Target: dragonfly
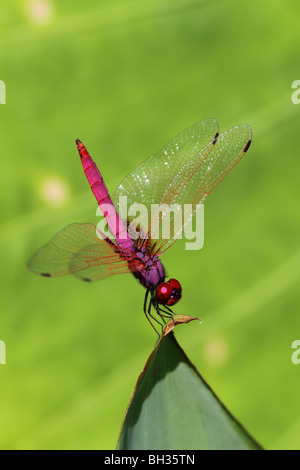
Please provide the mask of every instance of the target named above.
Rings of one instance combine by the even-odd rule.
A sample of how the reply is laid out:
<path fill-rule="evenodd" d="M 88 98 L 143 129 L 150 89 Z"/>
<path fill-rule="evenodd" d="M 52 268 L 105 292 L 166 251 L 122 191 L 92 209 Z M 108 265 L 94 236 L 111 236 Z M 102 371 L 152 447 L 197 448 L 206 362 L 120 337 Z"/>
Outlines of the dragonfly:
<path fill-rule="evenodd" d="M 72 223 L 61 230 L 45 245 L 35 252 L 28 263 L 28 268 L 35 273 L 47 277 L 54 277 L 72 274 L 84 281 L 88 282 L 101 280 L 109 276 L 130 272 L 146 289 L 143 308 L 146 318 L 159 336 L 166 318 L 171 318 L 174 314 L 172 307 L 182 298 L 182 286 L 176 278 L 168 278 L 160 256 L 178 240 L 178 233 L 189 223 L 212 190 L 229 173 L 245 154 L 249 148 L 252 140 L 251 128 L 246 124 L 236 125 L 220 135 L 217 120 L 209 118 L 199 122 L 186 129 L 160 150 L 138 165 L 119 185 L 111 197 L 106 186 L 101 173 L 83 143 L 78 138 L 76 142 L 84 172 L 103 215 L 110 237 L 92 223 Z M 128 206 L 133 206 L 138 203 L 143 205 L 146 209 L 145 215 L 134 226 L 132 217 L 122 211 L 121 203 L 122 197 L 126 199 Z M 182 207 L 186 204 L 191 208 L 189 219 L 175 217 L 171 207 Z M 163 237 L 160 228 L 162 221 L 167 219 L 170 225 L 168 236 Z"/>

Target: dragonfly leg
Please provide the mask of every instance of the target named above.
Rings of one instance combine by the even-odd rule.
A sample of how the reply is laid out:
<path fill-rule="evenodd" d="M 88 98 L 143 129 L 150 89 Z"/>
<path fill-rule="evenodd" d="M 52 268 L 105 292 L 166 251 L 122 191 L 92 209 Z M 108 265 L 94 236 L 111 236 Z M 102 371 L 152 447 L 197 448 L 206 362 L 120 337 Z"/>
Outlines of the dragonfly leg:
<path fill-rule="evenodd" d="M 160 339 L 160 334 L 155 327 L 151 320 L 152 318 L 152 320 L 156 322 L 160 325 L 161 329 L 163 329 L 161 324 L 151 313 L 152 300 L 151 298 L 147 309 L 147 301 L 150 290 L 148 288 L 147 291 L 145 295 L 144 306 L 144 313 L 148 321 L 154 330 L 157 334 Z M 150 320 L 150 316 L 151 318 Z"/>
<path fill-rule="evenodd" d="M 148 310 L 147 312 L 150 317 L 157 323 L 160 325 L 161 329 L 162 332 L 163 330 L 163 326 L 158 319 L 154 317 L 151 313 L 151 309 L 152 305 L 154 306 L 152 298 L 151 298 L 149 303 Z"/>
<path fill-rule="evenodd" d="M 164 323 L 166 323 L 165 320 L 165 318 L 170 319 L 172 319 L 174 314 L 173 312 L 169 312 L 164 310 L 160 307 L 157 305 L 155 306 L 157 313 Z"/>
<path fill-rule="evenodd" d="M 168 313 L 171 318 L 172 318 L 174 325 L 175 327 L 175 322 L 173 317 L 175 313 L 167 306 L 164 307 L 168 310 L 169 313 Z"/>
<path fill-rule="evenodd" d="M 161 315 L 167 318 L 172 318 L 174 314 L 174 313 L 169 307 L 165 305 L 164 308 L 168 309 L 167 310 L 167 311 L 160 307 L 158 307 L 159 311 L 159 312 L 163 312 L 167 315 L 162 315 L 161 313 Z"/>
<path fill-rule="evenodd" d="M 145 295 L 144 304 L 143 310 L 146 315 L 147 306 L 147 302 L 150 290 L 148 288 Z"/>
<path fill-rule="evenodd" d="M 174 312 L 166 305 L 163 307 L 166 308 L 170 314 L 170 315 L 174 315 Z"/>
<path fill-rule="evenodd" d="M 168 306 L 164 306 L 167 310 L 167 311 L 160 307 L 159 307 L 157 303 L 156 304 L 155 306 L 157 313 L 163 321 L 165 324 L 165 320 L 163 319 L 167 318 L 168 320 L 172 320 L 175 327 L 175 322 L 173 317 L 174 313 Z"/>
<path fill-rule="evenodd" d="M 153 296 L 152 299 L 152 303 L 157 313 L 164 323 L 165 323 L 164 317 L 169 319 L 173 317 L 174 313 L 168 306 L 164 305 L 164 307 L 165 308 L 159 307 L 159 306 L 155 298 Z M 167 311 L 163 309 L 163 308 L 167 309 Z"/>

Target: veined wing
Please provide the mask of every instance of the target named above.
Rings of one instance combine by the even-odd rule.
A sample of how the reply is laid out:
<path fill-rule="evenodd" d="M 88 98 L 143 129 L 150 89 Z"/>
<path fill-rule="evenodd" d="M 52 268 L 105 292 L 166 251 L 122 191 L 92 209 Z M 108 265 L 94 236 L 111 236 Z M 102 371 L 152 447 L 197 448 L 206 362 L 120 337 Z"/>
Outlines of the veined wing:
<path fill-rule="evenodd" d="M 160 254 L 173 244 L 181 233 L 183 228 L 189 223 L 196 212 L 199 204 L 203 203 L 210 193 L 217 185 L 234 167 L 245 154 L 251 144 L 252 134 L 250 127 L 245 124 L 241 124 L 230 129 L 220 135 L 214 143 L 212 148 L 210 144 L 188 160 L 178 172 L 166 190 L 160 204 L 167 209 L 161 211 L 161 218 L 155 217 L 159 221 L 166 217 L 170 217 L 170 237 L 158 241 L 155 248 L 155 253 Z M 176 217 L 176 210 L 180 210 L 183 216 L 184 204 L 190 204 L 190 209 L 189 216 L 185 221 L 184 217 Z M 151 238 L 158 238 L 159 230 L 159 223 L 157 222 L 156 226 L 152 224 L 153 228 L 151 234 Z"/>
<path fill-rule="evenodd" d="M 143 162 L 126 177 L 120 184 L 112 196 L 112 200 L 125 224 L 126 222 L 126 216 L 119 205 L 121 196 L 126 196 L 128 208 L 133 207 L 136 203 L 143 204 L 146 209 L 149 216 L 147 220 L 142 221 L 144 227 L 150 225 L 151 208 L 152 204 L 160 204 L 163 199 L 165 192 L 170 186 L 173 180 L 185 163 L 189 160 L 191 156 L 199 153 L 202 148 L 213 142 L 218 137 L 218 123 L 213 119 L 206 119 L 188 128 L 171 141 L 157 153 L 151 156 Z"/>
<path fill-rule="evenodd" d="M 249 147 L 251 140 L 251 129 L 245 124 L 233 127 L 219 136 L 216 120 L 208 119 L 189 128 L 173 140 L 159 152 L 142 163 L 122 182 L 113 195 L 114 204 L 118 207 L 119 196 L 127 196 L 128 207 L 138 201 L 145 205 L 148 212 L 139 218 L 139 222 L 149 239 L 158 240 L 153 245 L 156 254 L 160 254 L 176 241 L 184 226 L 190 222 L 197 209 L 197 205 L 203 202 L 212 190 L 240 160 Z M 169 235 L 163 239 L 161 229 L 162 219 L 170 219 Z M 191 208 L 189 218 L 185 220 L 182 214 L 185 204 L 190 204 Z M 176 217 L 176 210 L 181 212 L 181 217 Z M 156 203 L 157 208 L 152 209 Z"/>
<path fill-rule="evenodd" d="M 96 281 L 112 275 L 130 272 L 126 256 L 119 248 L 110 241 L 105 241 L 97 237 L 97 228 L 92 224 L 80 224 L 74 223 L 67 226 L 60 231 L 45 245 L 36 252 L 29 261 L 27 265 L 30 270 L 43 276 L 52 277 L 66 275 L 71 273 L 85 281 Z"/>

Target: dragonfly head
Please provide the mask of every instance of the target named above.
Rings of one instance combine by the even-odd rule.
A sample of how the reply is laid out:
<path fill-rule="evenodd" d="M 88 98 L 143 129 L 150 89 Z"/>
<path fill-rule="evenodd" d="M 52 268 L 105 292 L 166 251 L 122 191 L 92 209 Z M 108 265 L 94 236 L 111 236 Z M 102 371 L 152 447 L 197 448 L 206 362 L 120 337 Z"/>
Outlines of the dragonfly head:
<path fill-rule="evenodd" d="M 175 279 L 170 279 L 169 281 L 161 283 L 157 288 L 156 293 L 156 301 L 160 304 L 171 306 L 178 302 L 180 300 L 181 296 L 182 289 L 180 283 Z"/>

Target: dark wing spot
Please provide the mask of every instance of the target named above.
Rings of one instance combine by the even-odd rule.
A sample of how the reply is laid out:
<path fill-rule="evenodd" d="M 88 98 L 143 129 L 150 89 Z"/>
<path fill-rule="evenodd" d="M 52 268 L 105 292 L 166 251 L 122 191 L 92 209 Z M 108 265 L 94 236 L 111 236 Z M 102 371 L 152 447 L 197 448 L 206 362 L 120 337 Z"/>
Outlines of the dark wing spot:
<path fill-rule="evenodd" d="M 47 273 L 41 273 L 40 272 L 41 276 L 47 277 L 51 277 L 51 274 Z"/>
<path fill-rule="evenodd" d="M 213 140 L 212 144 L 215 145 L 219 136 L 219 133 L 217 132 Z"/>
<path fill-rule="evenodd" d="M 83 281 L 87 282 L 91 282 L 91 279 L 89 278 L 82 278 Z"/>
<path fill-rule="evenodd" d="M 246 145 L 244 149 L 244 153 L 245 151 L 246 153 L 249 148 L 252 141 L 250 140 L 249 140 Z"/>

